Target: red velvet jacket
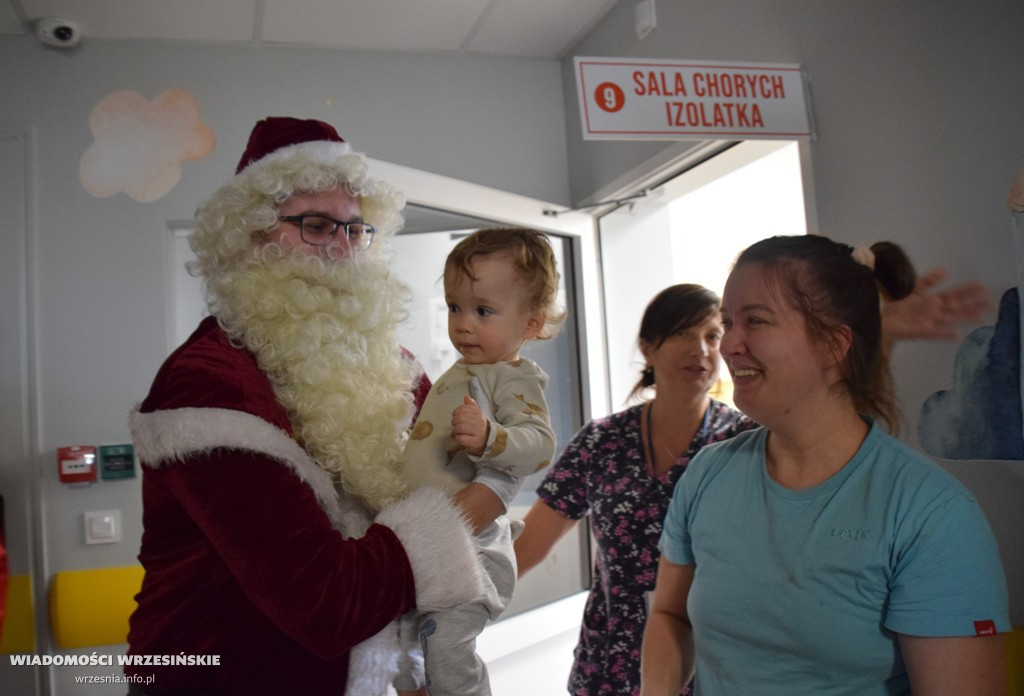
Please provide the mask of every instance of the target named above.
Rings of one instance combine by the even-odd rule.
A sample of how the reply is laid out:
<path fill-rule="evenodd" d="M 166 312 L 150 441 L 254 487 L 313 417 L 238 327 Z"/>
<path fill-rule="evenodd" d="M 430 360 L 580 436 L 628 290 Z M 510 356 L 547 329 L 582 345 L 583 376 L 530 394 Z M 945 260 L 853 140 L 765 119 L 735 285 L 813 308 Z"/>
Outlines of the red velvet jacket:
<path fill-rule="evenodd" d="M 358 539 L 345 539 L 339 532 L 349 514 L 363 515 L 340 502 L 329 479 L 291 438 L 291 425 L 251 353 L 232 346 L 213 318 L 207 318 L 185 344 L 167 359 L 133 421 L 133 433 L 143 466 L 144 531 L 139 559 L 147 571 L 128 633 L 131 656 L 218 655 L 220 666 L 136 665 L 126 667 L 126 674 L 155 677 L 155 687 L 166 690 L 194 690 L 203 694 L 342 694 L 345 688 L 350 650 L 417 604 L 413 568 L 398 536 L 389 528 L 374 524 Z"/>

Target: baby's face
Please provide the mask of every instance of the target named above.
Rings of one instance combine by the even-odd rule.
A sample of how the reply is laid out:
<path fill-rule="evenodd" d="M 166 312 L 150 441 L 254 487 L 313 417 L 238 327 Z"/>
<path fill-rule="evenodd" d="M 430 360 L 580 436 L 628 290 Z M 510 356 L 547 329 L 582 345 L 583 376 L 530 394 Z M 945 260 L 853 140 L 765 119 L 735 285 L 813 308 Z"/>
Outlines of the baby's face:
<path fill-rule="evenodd" d="M 452 344 L 462 355 L 465 362 L 472 364 L 485 364 L 517 361 L 522 343 L 536 337 L 543 325 L 543 318 L 539 311 L 529 309 L 526 288 L 517 276 L 509 258 L 501 253 L 475 257 L 471 263 L 472 278 L 458 271 L 447 273 L 444 280 L 446 300 L 448 307 L 448 332 Z"/>

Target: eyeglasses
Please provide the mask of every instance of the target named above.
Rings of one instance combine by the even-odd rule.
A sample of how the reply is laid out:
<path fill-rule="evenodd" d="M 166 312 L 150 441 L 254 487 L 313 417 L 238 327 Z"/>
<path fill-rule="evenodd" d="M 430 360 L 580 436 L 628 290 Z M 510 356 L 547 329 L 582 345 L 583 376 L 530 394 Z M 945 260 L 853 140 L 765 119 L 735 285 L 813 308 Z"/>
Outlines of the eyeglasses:
<path fill-rule="evenodd" d="M 341 221 L 322 215 L 305 215 L 279 216 L 280 221 L 292 223 L 299 227 L 302 240 L 309 244 L 319 246 L 327 246 L 331 244 L 340 229 L 344 230 L 345 240 L 350 248 L 358 250 L 365 250 L 370 247 L 376 229 L 374 225 L 360 221 L 354 222 Z"/>

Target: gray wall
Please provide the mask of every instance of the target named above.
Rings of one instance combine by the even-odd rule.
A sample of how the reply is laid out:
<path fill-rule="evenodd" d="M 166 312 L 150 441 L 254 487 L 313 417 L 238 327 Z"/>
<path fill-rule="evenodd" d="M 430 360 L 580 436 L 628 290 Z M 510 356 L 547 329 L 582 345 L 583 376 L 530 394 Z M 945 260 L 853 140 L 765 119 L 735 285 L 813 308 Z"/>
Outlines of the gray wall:
<path fill-rule="evenodd" d="M 1018 282 L 1006 199 L 1015 176 L 1024 165 L 1024 60 L 1020 31 L 1024 24 L 1024 4 L 1018 0 L 903 0 L 899 2 L 872 0 L 751 0 L 666 2 L 657 2 L 657 27 L 643 42 L 635 39 L 631 2 L 621 2 L 578 45 L 572 55 L 799 63 L 810 77 L 818 137 L 808 147 L 818 231 L 856 245 L 887 238 L 905 246 L 920 269 L 948 265 L 951 280 L 986 282 L 995 299 Z M 1024 462 L 943 461 L 979 498 L 997 535 L 1010 584 L 1012 616 L 1016 625 L 1024 625 L 1024 468 Z M 571 55 L 563 61 L 572 198 L 583 201 L 666 149 L 666 143 L 582 141 Z M 956 345 L 913 343 L 897 346 L 893 363 L 898 393 L 908 420 L 903 437 L 914 444 L 921 403 L 934 391 L 951 388 Z"/>

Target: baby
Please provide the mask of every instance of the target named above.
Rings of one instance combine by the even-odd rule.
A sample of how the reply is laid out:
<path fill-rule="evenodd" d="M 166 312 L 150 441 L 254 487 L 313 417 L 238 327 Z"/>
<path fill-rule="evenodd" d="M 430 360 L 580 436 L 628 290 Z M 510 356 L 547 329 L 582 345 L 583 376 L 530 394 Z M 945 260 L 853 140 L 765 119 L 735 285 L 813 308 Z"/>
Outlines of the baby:
<path fill-rule="evenodd" d="M 516 572 L 510 524 L 504 514 L 525 477 L 550 465 L 556 445 L 543 393 L 549 378 L 535 363 L 519 355 L 524 342 L 553 337 L 566 315 L 555 303 L 559 275 L 548 238 L 533 229 L 491 228 L 477 231 L 460 242 L 446 259 L 444 277 L 449 339 L 463 357 L 437 380 L 426 398 L 404 453 L 404 472 L 411 489 L 426 485 L 440 486 L 454 496 L 476 532 L 483 566 L 490 579 L 485 600 L 438 613 L 406 616 L 401 629 L 404 642 L 415 654 L 421 646 L 429 692 L 434 695 L 467 694 L 490 696 L 486 667 L 475 652 L 475 640 L 489 619 L 499 616 L 509 602 L 515 587 Z M 404 660 L 396 686 L 401 691 L 415 692 L 424 685 L 417 660 Z"/>

